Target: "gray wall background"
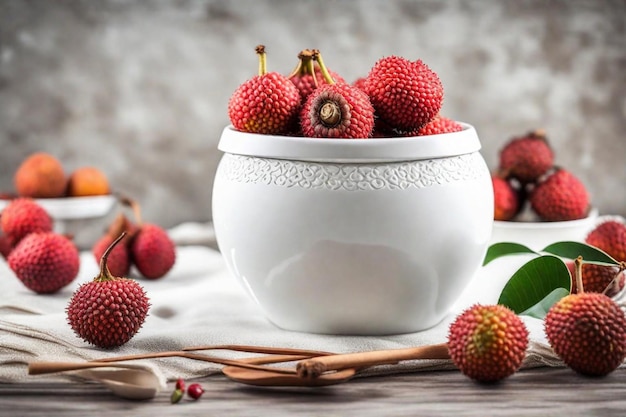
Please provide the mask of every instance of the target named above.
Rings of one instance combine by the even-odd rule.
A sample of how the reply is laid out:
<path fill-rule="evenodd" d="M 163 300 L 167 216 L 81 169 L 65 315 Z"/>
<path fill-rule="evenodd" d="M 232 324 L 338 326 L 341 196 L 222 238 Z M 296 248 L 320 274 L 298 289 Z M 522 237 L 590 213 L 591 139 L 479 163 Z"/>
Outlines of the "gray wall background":
<path fill-rule="evenodd" d="M 0 190 L 12 190 L 12 175 L 23 158 L 35 151 L 47 151 L 60 158 L 68 171 L 82 165 L 97 165 L 107 173 L 114 188 L 136 198 L 143 206 L 144 218 L 169 227 L 188 220 L 210 221 L 212 180 L 220 155 L 215 148 L 222 128 L 228 123 L 226 106 L 233 89 L 257 72 L 256 44 L 266 44 L 269 70 L 289 73 L 295 65 L 297 53 L 303 48 L 320 48 L 327 65 L 350 81 L 366 74 L 377 59 L 392 54 L 423 60 L 440 75 L 445 89 L 444 115 L 476 125 L 483 144 L 482 152 L 490 167 L 495 169 L 498 150 L 509 137 L 540 127 L 546 129 L 556 153 L 557 163 L 573 171 L 588 187 L 601 214 L 626 214 L 626 2 L 622 0 L 418 1 L 195 0 L 155 1 L 108 0 L 104 1 L 0 0 Z"/>

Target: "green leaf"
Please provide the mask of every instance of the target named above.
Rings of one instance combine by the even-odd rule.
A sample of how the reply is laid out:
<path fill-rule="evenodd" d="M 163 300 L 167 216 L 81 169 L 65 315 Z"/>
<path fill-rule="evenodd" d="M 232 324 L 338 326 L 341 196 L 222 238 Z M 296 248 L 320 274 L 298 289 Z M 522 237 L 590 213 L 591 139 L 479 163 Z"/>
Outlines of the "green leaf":
<path fill-rule="evenodd" d="M 488 248 L 485 258 L 483 262 L 483 266 L 498 258 L 509 255 L 518 254 L 522 254 L 527 253 L 538 254 L 531 249 L 521 244 L 510 242 L 500 242 L 492 245 Z"/>
<path fill-rule="evenodd" d="M 529 261 L 517 270 L 509 280 L 501 292 L 498 303 L 506 306 L 512 309 L 515 313 L 520 314 L 530 309 L 540 302 L 556 289 L 562 288 L 569 292 L 571 288 L 571 279 L 569 271 L 563 260 L 555 256 L 549 255 L 543 255 Z"/>
<path fill-rule="evenodd" d="M 539 302 L 523 312 L 519 313 L 521 315 L 525 315 L 540 319 L 544 319 L 548 311 L 552 306 L 552 305 L 565 296 L 569 295 L 570 291 L 564 288 L 556 288 L 545 297 Z"/>
<path fill-rule="evenodd" d="M 554 243 L 548 246 L 541 251 L 565 258 L 570 259 L 575 259 L 580 255 L 585 263 L 595 263 L 613 265 L 619 265 L 619 262 L 598 248 L 580 242 L 572 241 L 563 241 Z"/>

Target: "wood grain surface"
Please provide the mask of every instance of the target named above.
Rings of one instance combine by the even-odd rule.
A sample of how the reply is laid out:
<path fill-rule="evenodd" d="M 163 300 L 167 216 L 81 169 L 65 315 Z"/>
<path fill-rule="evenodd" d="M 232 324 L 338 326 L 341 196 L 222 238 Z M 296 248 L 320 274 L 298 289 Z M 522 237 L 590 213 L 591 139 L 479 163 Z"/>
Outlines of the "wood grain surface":
<path fill-rule="evenodd" d="M 455 371 L 430 372 L 359 378 L 343 384 L 324 388 L 255 388 L 233 382 L 220 375 L 199 379 L 206 391 L 197 402 L 185 397 L 180 403 L 172 405 L 169 399 L 173 384 L 151 401 L 138 402 L 117 398 L 100 385 L 69 383 L 51 385 L 35 384 L 0 384 L 0 417 L 105 416 L 133 416 L 137 417 L 176 416 L 325 416 L 356 416 L 363 417 L 386 416 L 534 416 L 599 417 L 626 416 L 626 366 L 603 378 L 589 378 L 580 376 L 565 368 L 544 368 L 521 371 L 498 384 L 484 385 L 475 383 Z"/>

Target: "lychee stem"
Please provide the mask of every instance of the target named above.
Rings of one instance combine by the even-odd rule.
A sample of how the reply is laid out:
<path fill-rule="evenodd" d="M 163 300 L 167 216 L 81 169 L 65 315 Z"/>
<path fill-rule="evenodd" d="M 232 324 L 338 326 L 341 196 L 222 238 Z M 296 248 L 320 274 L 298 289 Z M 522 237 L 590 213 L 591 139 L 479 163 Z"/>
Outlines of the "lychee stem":
<path fill-rule="evenodd" d="M 577 289 L 577 293 L 581 294 L 584 293 L 584 290 L 582 278 L 582 268 L 583 260 L 582 256 L 578 256 L 574 261 L 575 265 L 575 276 Z"/>
<path fill-rule="evenodd" d="M 611 289 L 615 287 L 618 288 L 618 279 L 623 271 L 626 270 L 626 261 L 621 261 L 618 266 L 618 270 L 617 272 L 611 281 L 606 287 L 602 293 L 606 295 Z"/>
<path fill-rule="evenodd" d="M 341 122 L 342 118 L 342 114 L 341 110 L 339 106 L 336 102 L 332 101 L 326 101 L 321 107 L 319 111 L 319 115 L 320 119 L 325 126 L 329 127 L 333 127 L 337 125 Z"/>
<path fill-rule="evenodd" d="M 258 75 L 261 76 L 266 74 L 267 72 L 267 62 L 265 50 L 265 46 L 263 45 L 258 45 L 255 49 L 256 52 L 259 56 L 259 64 Z"/>
<path fill-rule="evenodd" d="M 100 275 L 94 280 L 101 282 L 110 280 L 114 280 L 116 277 L 113 276 L 108 268 L 107 263 L 108 257 L 111 252 L 116 245 L 126 236 L 126 232 L 124 230 L 107 248 L 103 254 L 100 260 Z"/>
<path fill-rule="evenodd" d="M 319 67 L 320 71 L 326 82 L 330 85 L 334 85 L 336 83 L 327 69 L 323 61 L 321 54 L 319 50 L 315 49 L 314 51 L 313 49 L 313 59 L 318 62 Z"/>
<path fill-rule="evenodd" d="M 121 203 L 131 208 L 132 211 L 135 218 L 135 223 L 140 227 L 141 227 L 143 223 L 142 221 L 141 210 L 140 206 L 136 201 L 132 199 L 127 197 L 124 197 L 120 199 Z"/>

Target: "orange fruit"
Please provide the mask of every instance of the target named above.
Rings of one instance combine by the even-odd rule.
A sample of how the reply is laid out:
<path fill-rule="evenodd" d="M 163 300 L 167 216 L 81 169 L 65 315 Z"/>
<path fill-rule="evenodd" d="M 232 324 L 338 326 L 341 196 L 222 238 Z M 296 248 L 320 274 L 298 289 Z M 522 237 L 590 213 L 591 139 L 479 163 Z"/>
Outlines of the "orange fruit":
<path fill-rule="evenodd" d="M 67 184 L 67 179 L 61 162 L 53 156 L 44 152 L 33 153 L 23 161 L 15 173 L 14 178 L 14 184 L 16 191 L 19 196 L 35 198 L 50 198 L 63 197 L 65 193 Z"/>
<path fill-rule="evenodd" d="M 84 196 L 93 196 L 110 194 L 110 187 L 107 176 L 98 168 L 90 166 L 78 168 L 72 172 L 69 178 L 67 189 L 67 195 L 71 197 Z"/>

